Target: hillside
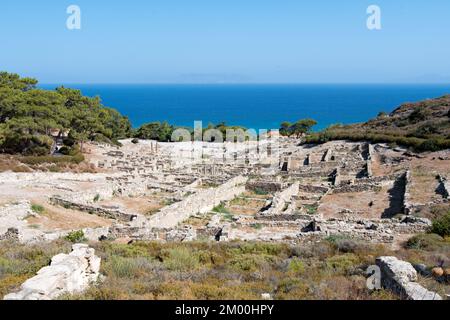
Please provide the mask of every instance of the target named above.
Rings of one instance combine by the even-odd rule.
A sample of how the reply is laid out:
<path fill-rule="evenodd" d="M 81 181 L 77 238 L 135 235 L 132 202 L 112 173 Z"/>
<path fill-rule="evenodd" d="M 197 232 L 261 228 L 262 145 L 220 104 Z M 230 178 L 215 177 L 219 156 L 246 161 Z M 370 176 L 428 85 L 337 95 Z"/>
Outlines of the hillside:
<path fill-rule="evenodd" d="M 374 142 L 382 142 L 391 143 L 413 148 L 417 151 L 435 151 L 450 148 L 450 94 L 439 98 L 426 100 L 414 103 L 406 103 L 400 106 L 389 114 L 381 113 L 376 118 L 364 123 L 348 125 L 336 125 L 328 128 L 321 132 L 309 135 L 305 140 L 306 143 L 323 143 L 332 140 L 344 140 L 359 141 L 366 140 Z"/>

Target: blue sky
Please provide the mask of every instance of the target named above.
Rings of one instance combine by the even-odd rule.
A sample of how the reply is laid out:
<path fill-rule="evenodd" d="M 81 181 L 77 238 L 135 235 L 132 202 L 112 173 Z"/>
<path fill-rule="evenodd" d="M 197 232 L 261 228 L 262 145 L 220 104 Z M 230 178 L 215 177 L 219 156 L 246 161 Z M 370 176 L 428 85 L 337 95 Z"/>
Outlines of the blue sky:
<path fill-rule="evenodd" d="M 319 0 L 315 1 L 287 0 L 132 0 L 125 1 L 87 0 L 42 0 L 38 1 L 2 0 L 0 6 L 0 69 L 38 78 L 43 83 L 221 83 L 393 83 L 450 82 L 450 0 L 340 0 Z M 382 12 L 382 31 L 369 31 L 366 27 L 366 8 L 372 4 L 380 5 Z M 78 5 L 82 12 L 82 29 L 69 31 L 66 27 L 66 8 L 72 4 Z"/>

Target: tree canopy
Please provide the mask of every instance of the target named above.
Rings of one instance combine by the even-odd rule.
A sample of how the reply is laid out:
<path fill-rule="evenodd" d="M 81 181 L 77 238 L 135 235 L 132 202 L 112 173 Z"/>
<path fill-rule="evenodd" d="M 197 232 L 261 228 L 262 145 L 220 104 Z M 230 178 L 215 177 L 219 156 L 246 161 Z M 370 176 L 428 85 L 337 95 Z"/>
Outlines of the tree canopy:
<path fill-rule="evenodd" d="M 129 136 L 131 131 L 131 125 L 128 119 L 115 110 L 102 105 L 100 98 L 83 96 L 79 90 L 60 87 L 55 90 L 43 90 L 37 88 L 38 81 L 30 78 L 22 78 L 18 75 L 0 71 L 0 151 L 8 153 L 37 154 L 48 154 L 54 139 L 50 137 L 50 131 L 56 129 L 70 131 L 70 136 L 77 141 L 82 142 L 88 140 L 112 141 Z"/>
<path fill-rule="evenodd" d="M 284 136 L 288 136 L 290 137 L 295 134 L 297 138 L 298 138 L 303 135 L 309 133 L 313 126 L 314 126 L 318 123 L 315 120 L 311 119 L 301 119 L 294 123 L 293 124 L 289 122 L 283 122 L 281 125 L 280 130 L 280 134 Z"/>
<path fill-rule="evenodd" d="M 176 128 L 174 126 L 170 125 L 166 122 L 161 123 L 159 122 L 153 122 L 144 124 L 136 131 L 135 138 L 155 140 L 164 142 L 171 141 L 171 137 L 173 132 Z"/>

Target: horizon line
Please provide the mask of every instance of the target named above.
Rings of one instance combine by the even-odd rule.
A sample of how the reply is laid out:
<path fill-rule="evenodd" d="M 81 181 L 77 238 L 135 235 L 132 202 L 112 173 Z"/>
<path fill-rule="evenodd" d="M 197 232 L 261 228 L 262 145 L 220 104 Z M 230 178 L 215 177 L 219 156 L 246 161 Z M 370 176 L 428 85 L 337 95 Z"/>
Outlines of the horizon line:
<path fill-rule="evenodd" d="M 216 86 L 225 85 L 450 85 L 450 82 L 38 82 L 38 85 L 58 85 L 56 84 L 65 85 L 218 85 Z"/>

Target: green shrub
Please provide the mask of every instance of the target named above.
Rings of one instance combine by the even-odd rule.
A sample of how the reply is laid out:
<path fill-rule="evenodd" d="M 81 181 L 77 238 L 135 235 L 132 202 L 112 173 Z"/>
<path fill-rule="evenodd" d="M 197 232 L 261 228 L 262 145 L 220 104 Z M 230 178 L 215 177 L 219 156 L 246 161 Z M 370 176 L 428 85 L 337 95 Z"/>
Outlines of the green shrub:
<path fill-rule="evenodd" d="M 266 195 L 269 193 L 261 188 L 258 187 L 254 189 L 253 192 L 257 195 Z"/>
<path fill-rule="evenodd" d="M 130 258 L 126 258 L 118 256 L 112 256 L 106 264 L 105 269 L 109 275 L 113 275 L 119 278 L 124 278 L 128 279 L 132 278 L 136 278 L 145 274 L 146 273 L 151 273 L 153 270 L 153 266 L 152 262 L 145 258 L 141 257 Z"/>
<path fill-rule="evenodd" d="M 32 204 L 31 206 L 31 210 L 36 213 L 38 214 L 42 214 L 45 210 L 46 209 L 42 206 L 38 204 Z"/>
<path fill-rule="evenodd" d="M 296 273 L 303 273 L 305 270 L 305 266 L 302 260 L 301 260 L 297 258 L 294 258 L 290 260 L 288 267 L 288 271 L 289 271 Z"/>
<path fill-rule="evenodd" d="M 332 244 L 339 252 L 348 253 L 354 253 L 360 245 L 361 244 L 357 241 L 346 236 L 334 235 L 329 237 L 325 239 Z"/>
<path fill-rule="evenodd" d="M 450 236 L 450 212 L 446 212 L 448 213 L 437 219 L 433 220 L 432 226 L 431 228 L 431 232 L 439 235 L 443 237 L 445 237 Z"/>
<path fill-rule="evenodd" d="M 316 205 L 304 205 L 305 208 L 307 213 L 311 215 L 313 215 L 317 213 L 318 206 Z"/>
<path fill-rule="evenodd" d="M 180 247 L 176 248 L 168 249 L 162 251 L 163 263 L 167 269 L 175 271 L 184 271 L 191 270 L 195 269 L 199 267 L 199 261 L 197 255 L 192 253 L 192 251 L 185 247 Z"/>
<path fill-rule="evenodd" d="M 222 201 L 220 204 L 212 209 L 212 211 L 218 213 L 229 214 L 230 212 L 225 206 L 225 205 Z"/>
<path fill-rule="evenodd" d="M 263 229 L 263 225 L 259 223 L 255 223 L 250 226 L 256 230 L 260 230 Z"/>
<path fill-rule="evenodd" d="M 77 230 L 79 231 L 74 231 L 69 233 L 65 238 L 67 240 L 73 243 L 77 243 L 86 241 L 86 239 L 83 231 L 81 230 Z"/>
<path fill-rule="evenodd" d="M 84 161 L 84 157 L 81 153 L 73 156 L 65 156 L 67 155 L 61 156 L 29 156 L 20 158 L 20 162 L 30 165 L 37 165 L 51 163 L 57 164 L 62 163 L 73 163 L 78 164 Z"/>
<path fill-rule="evenodd" d="M 267 265 L 267 258 L 262 255 L 258 255 L 244 254 L 235 257 L 229 261 L 229 264 L 234 270 L 248 272 L 254 272 L 263 269 L 263 265 Z"/>
<path fill-rule="evenodd" d="M 359 258 L 354 254 L 352 253 L 346 253 L 346 254 L 334 256 L 327 259 L 326 260 L 326 266 L 331 269 L 332 269 L 336 272 L 345 273 L 347 273 L 355 268 L 360 262 Z"/>
<path fill-rule="evenodd" d="M 290 249 L 285 245 L 281 244 L 261 243 L 256 242 L 252 243 L 239 243 L 233 244 L 237 247 L 231 248 L 227 251 L 233 255 L 250 254 L 259 254 L 272 256 L 276 256 L 280 255 L 284 253 L 287 254 Z"/>
<path fill-rule="evenodd" d="M 63 154 L 64 155 L 69 155 L 71 151 L 71 148 L 66 146 L 64 146 L 59 149 L 59 153 Z"/>
<path fill-rule="evenodd" d="M 440 236 L 437 234 L 430 233 L 432 234 L 421 234 L 414 236 L 408 240 L 406 244 L 406 248 L 411 249 L 417 249 L 429 251 L 433 251 L 440 248 L 444 243 L 444 239 Z"/>

